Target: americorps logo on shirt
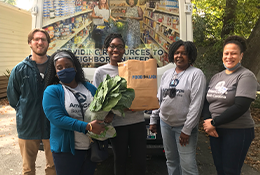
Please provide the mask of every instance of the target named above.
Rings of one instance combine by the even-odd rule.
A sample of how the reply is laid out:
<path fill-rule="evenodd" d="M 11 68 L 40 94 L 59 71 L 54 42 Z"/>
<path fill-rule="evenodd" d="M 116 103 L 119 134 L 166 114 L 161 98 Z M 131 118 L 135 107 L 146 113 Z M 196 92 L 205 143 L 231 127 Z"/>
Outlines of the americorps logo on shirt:
<path fill-rule="evenodd" d="M 215 87 L 215 89 L 219 91 L 219 92 L 223 94 L 227 92 L 227 88 L 223 85 L 225 85 L 225 81 L 221 81 L 217 83 Z"/>
<path fill-rule="evenodd" d="M 225 81 L 220 81 L 220 83 L 219 81 L 213 89 L 209 89 L 207 95 L 207 97 L 219 98 L 226 99 L 227 92 L 227 88 L 223 85 L 225 85 Z"/>
<path fill-rule="evenodd" d="M 86 95 L 79 92 L 75 93 L 76 96 L 81 104 L 82 104 L 83 108 L 87 108 L 90 104 L 86 103 L 87 99 Z M 71 107 L 80 107 L 78 103 L 76 104 L 71 103 L 70 106 Z"/>

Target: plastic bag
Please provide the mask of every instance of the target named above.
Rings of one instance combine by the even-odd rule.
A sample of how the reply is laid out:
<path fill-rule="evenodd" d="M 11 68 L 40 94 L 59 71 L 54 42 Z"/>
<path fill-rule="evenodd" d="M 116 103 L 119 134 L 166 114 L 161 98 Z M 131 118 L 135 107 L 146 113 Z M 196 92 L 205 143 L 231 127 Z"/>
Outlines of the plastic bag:
<path fill-rule="evenodd" d="M 105 127 L 105 130 L 100 134 L 99 135 L 89 131 L 87 134 L 88 135 L 92 138 L 102 141 L 103 141 L 109 138 L 112 138 L 116 136 L 116 131 L 114 127 L 110 124 L 108 124 L 104 123 Z M 94 120 L 104 120 L 108 113 L 109 112 L 105 111 L 93 112 L 88 109 L 87 109 L 85 113 L 84 120 L 86 122 L 90 122 Z"/>

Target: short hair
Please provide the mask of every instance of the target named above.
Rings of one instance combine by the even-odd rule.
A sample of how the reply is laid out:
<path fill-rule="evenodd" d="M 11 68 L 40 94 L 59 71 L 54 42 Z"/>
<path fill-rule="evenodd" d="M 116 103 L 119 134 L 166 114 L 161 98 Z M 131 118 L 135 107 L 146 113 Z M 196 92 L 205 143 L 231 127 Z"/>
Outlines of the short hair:
<path fill-rule="evenodd" d="M 247 47 L 246 41 L 243 37 L 235 35 L 233 36 L 229 36 L 229 37 L 225 39 L 223 46 L 223 48 L 228 44 L 232 43 L 238 45 L 240 49 L 240 52 L 243 53 L 246 51 Z"/>
<path fill-rule="evenodd" d="M 48 63 L 48 67 L 45 82 L 45 88 L 50 85 L 54 84 L 58 84 L 60 80 L 58 78 L 56 75 L 57 74 L 56 71 L 54 64 L 54 59 L 55 55 L 61 52 L 64 52 L 70 55 L 73 61 L 73 63 L 76 69 L 76 72 L 75 79 L 77 83 L 79 82 L 83 83 L 86 82 L 86 81 L 83 70 L 79 61 L 73 53 L 69 50 L 61 49 L 63 50 L 59 50 L 52 54 L 50 58 Z"/>
<path fill-rule="evenodd" d="M 197 49 L 194 43 L 190 41 L 185 41 L 179 40 L 175 42 L 170 45 L 169 52 L 169 60 L 170 62 L 174 62 L 174 54 L 176 51 L 180 46 L 184 46 L 186 53 L 187 51 L 188 60 L 189 58 L 189 63 L 192 65 L 195 61 L 197 57 Z"/>
<path fill-rule="evenodd" d="M 134 6 L 137 5 L 138 0 L 134 0 Z M 130 0 L 126 0 L 126 2 L 130 7 L 129 1 Z"/>
<path fill-rule="evenodd" d="M 105 39 L 104 44 L 104 48 L 107 49 L 108 49 L 109 46 L 112 41 L 116 38 L 120 39 L 123 43 L 124 47 L 125 45 L 125 41 L 123 39 L 121 34 L 113 33 L 109 34 Z"/>
<path fill-rule="evenodd" d="M 50 39 L 51 40 L 49 35 L 47 31 L 43 29 L 36 28 L 32 30 L 31 30 L 28 35 L 28 45 L 30 43 L 33 38 L 35 33 L 37 32 L 41 32 L 45 34 L 47 39 L 48 43 L 50 43 Z"/>

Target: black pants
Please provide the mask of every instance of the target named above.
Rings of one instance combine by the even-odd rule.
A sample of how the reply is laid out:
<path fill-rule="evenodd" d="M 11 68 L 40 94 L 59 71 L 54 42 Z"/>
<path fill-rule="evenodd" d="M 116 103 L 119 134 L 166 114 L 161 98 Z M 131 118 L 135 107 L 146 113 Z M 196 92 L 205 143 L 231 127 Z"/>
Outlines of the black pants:
<path fill-rule="evenodd" d="M 122 126 L 115 127 L 117 134 L 117 136 L 111 140 L 112 145 L 114 154 L 114 174 L 117 175 L 125 175 L 126 173 L 126 169 L 128 153 L 128 146 L 129 148 L 133 165 L 134 175 L 144 175 L 146 171 L 146 127 L 145 122 L 135 124 Z"/>
<path fill-rule="evenodd" d="M 57 175 L 94 175 L 95 170 L 96 166 L 96 163 L 91 161 L 90 158 L 91 151 L 90 149 L 88 150 L 75 150 L 75 155 L 74 155 L 71 153 L 63 153 L 65 152 L 58 153 L 52 153 L 56 170 Z"/>
<path fill-rule="evenodd" d="M 210 143 L 213 157 L 216 168 L 218 175 L 240 175 L 241 173 L 241 169 L 243 165 L 246 155 L 251 143 L 254 138 L 254 128 L 240 129 L 239 129 L 217 128 L 217 132 L 219 136 L 218 138 L 214 137 L 210 137 Z"/>

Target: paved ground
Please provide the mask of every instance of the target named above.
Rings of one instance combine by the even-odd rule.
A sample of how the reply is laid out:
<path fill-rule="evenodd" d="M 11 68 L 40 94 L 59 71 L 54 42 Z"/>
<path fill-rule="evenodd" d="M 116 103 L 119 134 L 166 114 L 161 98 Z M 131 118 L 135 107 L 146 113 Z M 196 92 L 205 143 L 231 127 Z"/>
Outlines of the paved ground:
<path fill-rule="evenodd" d="M 0 175 L 10 175 L 21 174 L 22 163 L 17 140 L 17 136 L 15 120 L 15 111 L 9 106 L 0 106 L 0 158 Z M 197 152 L 197 161 L 199 169 L 200 175 L 215 175 L 215 169 L 209 147 L 209 142 L 207 138 L 204 134 L 200 133 L 199 138 Z M 147 174 L 152 175 L 162 175 L 167 174 L 165 163 L 165 158 L 162 156 L 149 156 L 147 159 Z M 95 175 L 112 175 L 113 169 L 113 157 L 111 156 L 108 160 L 103 163 L 98 165 Z M 45 160 L 44 159 L 44 152 L 39 151 L 36 163 L 36 175 L 44 175 Z M 260 173 L 250 167 L 245 163 L 242 170 L 242 175 L 259 175 Z M 129 169 L 128 174 L 131 175 L 131 166 L 127 169 Z"/>

